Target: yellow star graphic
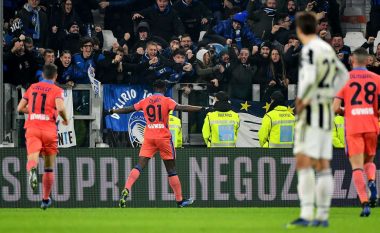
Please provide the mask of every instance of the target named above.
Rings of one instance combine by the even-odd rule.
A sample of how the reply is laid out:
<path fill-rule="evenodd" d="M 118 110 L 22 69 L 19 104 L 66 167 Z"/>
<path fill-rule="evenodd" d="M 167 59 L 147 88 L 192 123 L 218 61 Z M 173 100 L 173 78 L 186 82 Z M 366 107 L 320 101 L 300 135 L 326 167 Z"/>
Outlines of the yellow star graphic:
<path fill-rule="evenodd" d="M 290 113 L 294 114 L 294 106 L 293 108 L 289 106 L 288 105 L 287 109 Z"/>
<path fill-rule="evenodd" d="M 241 108 L 240 110 L 244 110 L 248 112 L 248 109 L 251 105 L 250 106 L 246 100 L 245 103 L 240 103 L 242 107 Z"/>
<path fill-rule="evenodd" d="M 271 104 L 267 102 L 266 102 L 264 107 L 262 108 L 266 110 L 266 112 L 268 112 Z"/>

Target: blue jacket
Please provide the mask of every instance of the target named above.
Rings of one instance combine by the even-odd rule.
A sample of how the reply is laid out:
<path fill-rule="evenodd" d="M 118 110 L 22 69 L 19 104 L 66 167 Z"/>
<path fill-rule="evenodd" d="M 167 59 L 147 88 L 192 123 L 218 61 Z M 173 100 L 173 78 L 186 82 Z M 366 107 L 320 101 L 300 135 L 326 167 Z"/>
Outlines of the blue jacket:
<path fill-rule="evenodd" d="M 95 68 L 95 72 L 96 74 L 96 67 L 98 62 L 105 59 L 104 55 L 102 54 L 96 57 L 92 56 L 91 56 L 87 59 L 83 58 L 82 54 L 75 54 L 72 58 L 72 63 L 71 61 L 72 66 L 72 70 L 71 79 L 75 84 L 90 84 L 90 81 L 88 75 L 88 70 L 91 66 Z"/>
<path fill-rule="evenodd" d="M 213 29 L 217 34 L 222 36 L 227 39 L 231 39 L 236 41 L 236 33 L 232 26 L 232 20 L 230 19 L 226 19 L 228 20 L 220 21 L 215 27 L 214 25 Z M 242 42 L 244 44 L 244 40 L 248 40 L 248 42 L 252 44 L 250 45 L 245 45 L 243 44 L 242 47 L 251 47 L 251 45 L 258 45 L 258 46 L 262 43 L 261 39 L 255 36 L 255 35 L 249 28 L 246 24 L 243 24 L 241 29 L 240 32 Z M 238 42 L 237 44 L 240 50 L 241 47 Z"/>

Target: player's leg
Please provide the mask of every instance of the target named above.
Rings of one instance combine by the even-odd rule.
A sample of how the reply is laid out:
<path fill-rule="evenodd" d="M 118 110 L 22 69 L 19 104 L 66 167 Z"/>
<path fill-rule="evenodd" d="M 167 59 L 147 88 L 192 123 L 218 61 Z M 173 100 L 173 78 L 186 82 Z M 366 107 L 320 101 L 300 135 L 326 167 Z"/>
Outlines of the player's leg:
<path fill-rule="evenodd" d="M 39 139 L 39 134 L 35 129 L 31 128 L 26 130 L 26 136 L 25 134 L 26 139 L 27 155 L 27 163 L 26 168 L 29 175 L 28 178 L 31 189 L 35 191 L 38 185 L 37 174 L 37 170 L 39 159 L 40 152 L 42 148 L 42 143 L 40 137 Z"/>
<path fill-rule="evenodd" d="M 54 167 L 55 163 L 56 154 L 51 154 L 49 155 L 45 155 L 43 156 L 44 160 L 44 173 L 42 178 L 43 190 L 43 197 L 42 199 L 41 208 L 45 210 L 46 208 L 50 207 L 50 206 L 52 202 L 50 196 L 51 192 L 55 179 Z"/>
<path fill-rule="evenodd" d="M 373 163 L 376 154 L 377 140 L 377 134 L 375 133 L 369 133 L 365 135 L 365 145 L 364 166 L 364 171 L 367 177 L 368 181 L 368 187 L 370 190 L 371 194 L 369 198 L 369 201 L 370 207 L 375 207 L 377 204 L 377 197 L 376 176 L 376 166 L 374 162 Z"/>
<path fill-rule="evenodd" d="M 365 146 L 364 138 L 362 134 L 357 134 L 353 135 L 348 135 L 346 141 L 348 149 L 349 160 L 352 168 L 352 175 L 355 187 L 359 197 L 362 207 L 362 211 L 360 215 L 362 217 L 370 215 L 370 211 L 366 186 L 366 183 L 364 175 L 364 156 Z"/>
<path fill-rule="evenodd" d="M 183 199 L 182 192 L 181 183 L 177 174 L 175 166 L 175 161 L 176 160 L 173 159 L 169 160 L 164 160 L 164 163 L 168 174 L 168 178 L 170 186 L 172 189 L 175 195 L 175 197 L 178 207 L 186 207 L 192 204 L 193 203 L 193 199 Z"/>
<path fill-rule="evenodd" d="M 330 160 L 326 159 L 320 159 L 316 168 L 317 173 L 316 180 L 316 207 L 317 205 L 316 217 L 312 224 L 314 226 L 319 226 L 328 227 L 328 220 L 331 203 L 332 195 L 333 195 L 334 183 L 332 173 L 330 166 Z"/>

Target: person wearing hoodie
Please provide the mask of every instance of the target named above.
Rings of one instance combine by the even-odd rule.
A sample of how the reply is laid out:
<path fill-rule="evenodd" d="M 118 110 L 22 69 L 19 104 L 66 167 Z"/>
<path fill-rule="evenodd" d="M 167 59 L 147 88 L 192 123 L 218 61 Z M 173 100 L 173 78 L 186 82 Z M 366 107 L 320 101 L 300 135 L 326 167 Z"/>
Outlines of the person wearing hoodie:
<path fill-rule="evenodd" d="M 285 97 L 280 91 L 272 92 L 271 98 L 271 102 L 269 111 L 265 114 L 262 120 L 262 124 L 260 129 L 258 133 L 259 141 L 261 147 L 268 148 L 292 148 L 294 143 L 294 135 L 295 117 L 288 109 L 286 105 Z"/>
<path fill-rule="evenodd" d="M 20 11 L 17 12 L 17 17 L 21 19 L 22 24 L 23 28 L 21 29 L 26 33 L 23 35 L 33 38 L 34 45 L 41 48 L 46 48 L 47 44 L 48 34 L 48 19 L 46 14 L 39 5 L 39 1 L 32 0 L 28 0 Z"/>
<path fill-rule="evenodd" d="M 215 102 L 212 111 L 207 114 L 203 125 L 202 132 L 203 138 L 208 148 L 209 147 L 236 147 L 236 143 L 237 139 L 238 129 L 240 125 L 240 119 L 238 114 L 232 110 L 228 95 L 225 92 L 221 91 L 215 95 Z"/>
<path fill-rule="evenodd" d="M 252 21 L 251 28 L 252 30 L 255 34 L 257 36 L 263 41 L 268 40 L 272 29 L 272 25 L 274 24 L 275 16 L 276 18 L 277 1 L 275 0 L 266 0 L 265 5 L 262 9 L 254 11 L 252 7 L 253 5 L 250 1 L 247 8 L 248 14 L 248 20 Z"/>
<path fill-rule="evenodd" d="M 165 48 L 169 46 L 167 42 L 162 38 L 155 36 L 151 36 L 149 24 L 145 21 L 140 21 L 136 28 L 136 41 L 134 45 L 132 46 L 131 53 L 136 53 L 140 55 L 143 55 L 148 41 L 153 41 L 160 44 Z M 122 46 L 126 44 L 128 42 L 124 40 L 126 39 L 121 39 L 120 43 L 118 43 Z"/>
<path fill-rule="evenodd" d="M 262 42 L 249 28 L 245 21 L 247 16 L 245 12 L 241 12 L 234 15 L 232 19 L 228 19 L 220 22 L 215 26 L 213 27 L 213 31 L 218 35 L 222 36 L 227 39 L 226 43 L 229 45 L 235 43 L 238 47 L 240 49 L 244 47 L 251 47 L 255 45 L 260 45 Z"/>
<path fill-rule="evenodd" d="M 198 40 L 201 31 L 206 29 L 206 25 L 208 25 L 212 17 L 212 13 L 207 8 L 202 1 L 196 0 L 178 0 L 172 7 L 177 11 L 180 18 L 184 25 L 186 33 L 190 34 L 192 40 Z"/>
<path fill-rule="evenodd" d="M 196 56 L 197 60 L 196 67 L 196 72 L 198 76 L 197 83 L 207 83 L 209 92 L 214 93 L 218 92 L 220 87 L 219 83 L 222 78 L 225 69 L 222 65 L 213 63 L 209 51 L 205 49 L 201 49 L 197 52 Z"/>
<path fill-rule="evenodd" d="M 169 3 L 169 0 L 156 0 L 156 3 L 152 6 L 132 15 L 132 20 L 142 19 L 146 20 L 150 24 L 151 35 L 160 37 L 168 41 L 173 36 L 180 36 L 184 34 L 185 30 L 183 25 L 177 13 L 171 6 Z"/>

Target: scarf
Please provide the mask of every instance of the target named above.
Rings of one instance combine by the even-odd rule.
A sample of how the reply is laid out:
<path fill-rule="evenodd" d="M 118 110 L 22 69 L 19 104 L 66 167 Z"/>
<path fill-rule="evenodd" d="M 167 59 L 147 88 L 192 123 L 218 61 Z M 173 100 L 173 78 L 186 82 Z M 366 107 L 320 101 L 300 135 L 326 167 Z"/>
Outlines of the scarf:
<path fill-rule="evenodd" d="M 41 8 L 37 7 L 36 9 L 33 9 L 30 5 L 26 3 L 24 6 L 24 9 L 29 12 L 32 13 L 30 20 L 31 21 L 33 26 L 34 26 L 34 30 L 32 36 L 33 39 L 39 40 L 40 38 L 40 27 L 39 10 Z"/>
<path fill-rule="evenodd" d="M 272 17 L 275 16 L 276 12 L 276 9 L 265 7 L 263 8 L 264 12 L 266 12 L 267 15 Z"/>

